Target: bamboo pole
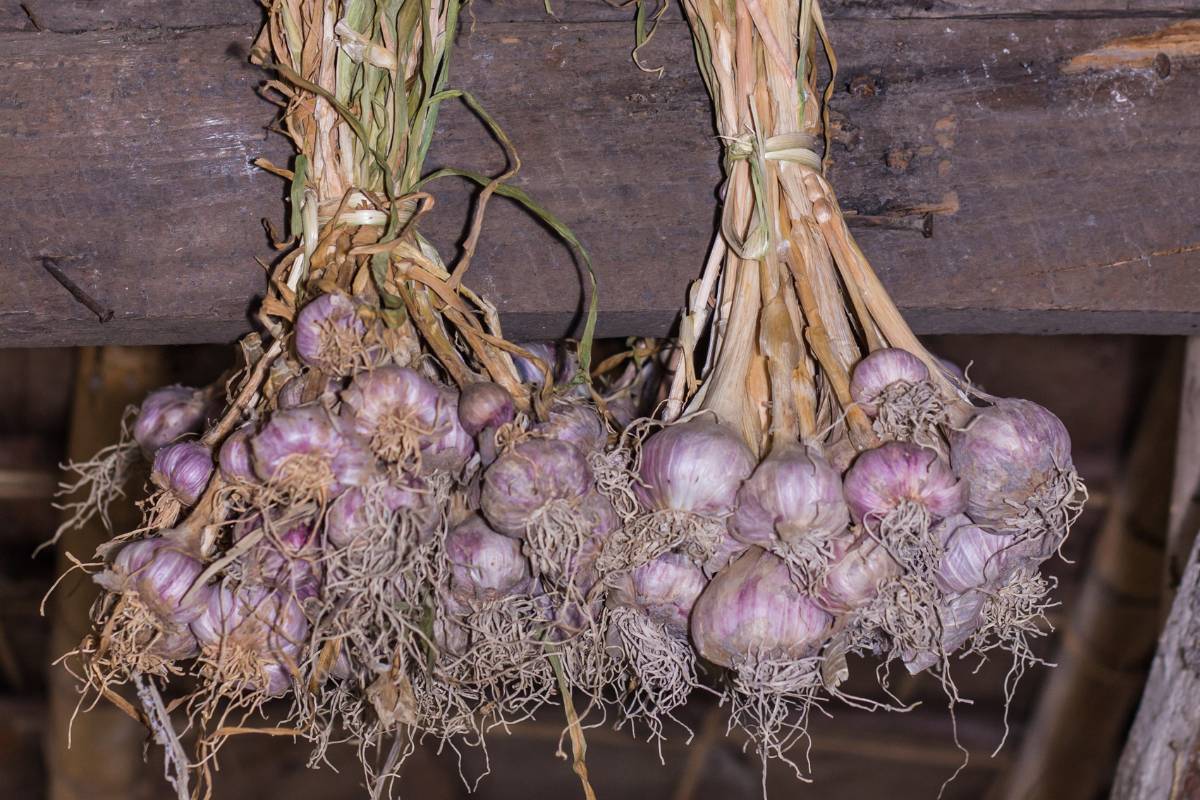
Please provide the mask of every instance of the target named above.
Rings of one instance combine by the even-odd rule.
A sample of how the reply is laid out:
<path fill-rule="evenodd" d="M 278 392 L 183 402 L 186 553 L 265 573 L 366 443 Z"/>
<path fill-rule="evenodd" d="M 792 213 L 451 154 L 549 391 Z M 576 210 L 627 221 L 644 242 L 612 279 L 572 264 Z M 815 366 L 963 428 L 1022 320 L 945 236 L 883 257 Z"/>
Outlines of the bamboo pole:
<path fill-rule="evenodd" d="M 1157 638 L 1172 467 L 1181 380 L 1178 353 L 1171 352 L 1146 402 L 1120 482 L 1101 528 L 1079 596 L 1075 601 L 1055 659 L 1058 667 L 1049 673 L 1006 786 L 991 795 L 1009 800 L 1093 800 L 1109 783 L 1126 727 L 1140 693 Z"/>
<path fill-rule="evenodd" d="M 80 696 L 77 681 L 61 666 L 51 666 L 48 677 L 49 724 L 45 736 L 48 800 L 131 800 L 152 796 L 158 785 L 149 783 L 142 757 L 145 730 L 112 705 L 102 702 L 85 714 L 74 715 Z M 82 349 L 78 363 L 70 421 L 68 457 L 81 462 L 114 441 L 126 406 L 139 403 L 148 391 L 169 381 L 165 349 L 109 347 Z M 76 571 L 62 581 L 51 598 L 51 654 L 55 657 L 76 647 L 90 628 L 89 610 L 99 590 L 88 577 Z M 71 566 L 65 553 L 90 562 L 97 546 L 111 536 L 98 519 L 64 535 L 57 546 L 57 574 L 61 574 Z M 121 498 L 109 508 L 115 531 L 135 528 L 142 517 L 132 499 Z M 145 480 L 145 475 L 134 475 L 127 484 L 132 498 Z"/>

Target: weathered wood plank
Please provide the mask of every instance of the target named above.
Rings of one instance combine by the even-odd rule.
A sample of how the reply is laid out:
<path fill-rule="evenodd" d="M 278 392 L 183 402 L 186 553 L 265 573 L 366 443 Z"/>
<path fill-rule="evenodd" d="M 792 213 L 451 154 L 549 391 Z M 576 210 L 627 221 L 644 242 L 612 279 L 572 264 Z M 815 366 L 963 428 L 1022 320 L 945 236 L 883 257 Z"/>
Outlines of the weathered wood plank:
<path fill-rule="evenodd" d="M 1200 790 L 1200 539 L 1193 547 L 1183 579 L 1158 647 L 1138 713 L 1119 764 L 1112 796 L 1113 800 L 1152 800 L 1196 797 Z"/>
<path fill-rule="evenodd" d="M 869 215 L 891 215 L 910 230 L 861 229 L 859 240 L 917 329 L 926 332 L 1192 332 L 1200 325 L 1200 200 L 1191 189 L 1200 178 L 1196 59 L 1180 55 L 1165 78 L 1153 68 L 1064 73 L 1065 63 L 1116 40 L 1162 30 L 1182 8 L 1178 3 L 1149 6 L 1156 18 L 1123 18 L 1102 1 L 1088 7 L 1112 13 L 1079 17 L 1072 2 L 1034 3 L 1007 18 L 972 0 L 932 7 L 892 2 L 890 13 L 905 20 L 863 18 L 866 6 L 845 0 L 831 8 L 831 29 L 842 63 L 835 103 L 834 181 L 847 207 Z M 248 165 L 256 154 L 285 159 L 283 144 L 263 132 L 272 110 L 253 95 L 260 74 L 243 62 L 254 22 L 212 26 L 211 11 L 128 0 L 86 22 L 115 30 L 67 35 L 23 30 L 0 33 L 0 250 L 7 291 L 0 298 L 0 344 L 222 341 L 247 328 L 247 310 L 264 283 L 253 257 L 271 257 L 259 218 L 281 218 L 281 185 Z M 480 3 L 474 29 L 461 37 L 455 80 L 482 97 L 518 145 L 526 163 L 518 181 L 560 214 L 584 240 L 598 264 L 604 334 L 662 333 L 668 328 L 711 235 L 719 156 L 684 25 L 665 22 L 644 60 L 668 67 L 659 79 L 630 65 L 628 13 L 590 2 L 563 4 L 580 22 L 565 24 L 540 17 L 540 3 Z M 497 300 L 512 336 L 556 336 L 570 327 L 582 302 L 579 276 L 565 249 L 515 208 L 494 203 L 471 280 Z M 499 167 L 500 153 L 464 110 L 446 109 L 433 161 L 476 167 Z M 36 260 L 41 254 L 74 257 L 63 267 L 117 315 L 102 326 L 44 272 Z M 430 234 L 451 251 L 468 205 L 464 187 L 438 186 L 439 212 Z M 51 2 L 25 4 L 63 26 Z M 933 214 L 933 237 L 915 233 L 926 211 Z"/>

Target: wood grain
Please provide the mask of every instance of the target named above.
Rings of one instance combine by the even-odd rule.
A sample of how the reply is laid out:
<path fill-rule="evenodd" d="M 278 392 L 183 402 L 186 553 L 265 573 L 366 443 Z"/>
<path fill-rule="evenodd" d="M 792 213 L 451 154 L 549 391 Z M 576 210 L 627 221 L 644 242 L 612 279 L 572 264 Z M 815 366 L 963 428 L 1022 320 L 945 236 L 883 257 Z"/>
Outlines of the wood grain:
<path fill-rule="evenodd" d="M 915 328 L 922 332 L 1077 332 L 1190 333 L 1200 328 L 1200 200 L 1193 189 L 1199 179 L 1200 73 L 1194 60 L 1175 58 L 1165 78 L 1152 67 L 1063 73 L 1062 65 L 1113 40 L 1161 31 L 1189 10 L 1181 3 L 1029 2 L 1015 12 L 981 0 L 929 3 L 830 3 L 831 30 L 841 61 L 834 102 L 834 182 L 847 208 L 891 225 L 857 229 L 861 244 Z M 264 274 L 253 259 L 273 257 L 260 219 L 282 219 L 282 185 L 249 166 L 255 155 L 286 162 L 284 143 L 265 132 L 273 110 L 254 95 L 261 75 L 244 61 L 259 13 L 251 2 L 25 2 L 43 29 L 7 0 L 0 2 L 0 241 L 0 345 L 225 341 L 244 331 Z M 599 271 L 602 336 L 667 332 L 712 234 L 720 158 L 685 26 L 671 15 L 643 58 L 667 69 L 661 78 L 638 71 L 627 58 L 633 37 L 628 13 L 591 0 L 558 4 L 559 21 L 543 17 L 540 2 L 477 3 L 474 24 L 461 35 L 454 82 L 478 94 L 517 144 L 525 165 L 516 181 L 559 214 L 589 246 Z M 510 335 L 521 338 L 561 335 L 575 326 L 583 302 L 578 266 L 550 234 L 515 208 L 494 202 L 469 280 L 497 300 Z M 465 109 L 448 108 L 430 162 L 493 170 L 502 164 L 500 151 Z M 469 205 L 467 189 L 447 183 L 436 188 L 440 207 L 428 232 L 448 255 L 455 249 Z M 66 257 L 63 270 L 117 314 L 103 326 L 39 268 L 42 255 Z M 930 213 L 932 238 L 918 233 Z"/>

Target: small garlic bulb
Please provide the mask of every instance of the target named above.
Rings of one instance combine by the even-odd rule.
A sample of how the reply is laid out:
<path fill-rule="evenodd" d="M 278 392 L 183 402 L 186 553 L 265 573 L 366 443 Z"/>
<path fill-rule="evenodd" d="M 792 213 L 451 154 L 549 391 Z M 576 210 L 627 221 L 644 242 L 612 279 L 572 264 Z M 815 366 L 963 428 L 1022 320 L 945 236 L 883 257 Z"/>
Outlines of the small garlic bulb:
<path fill-rule="evenodd" d="M 927 381 L 930 377 L 928 369 L 920 359 L 907 351 L 897 348 L 885 348 L 871 352 L 854 367 L 850 387 L 851 396 L 857 405 L 869 416 L 873 417 L 876 413 L 876 403 L 890 386 L 911 385 Z"/>
<path fill-rule="evenodd" d="M 844 480 L 844 493 L 854 521 L 871 524 L 883 519 L 903 503 L 913 503 L 925 509 L 932 518 L 939 519 L 961 513 L 966 507 L 967 485 L 958 479 L 948 463 L 934 450 L 909 442 L 889 442 L 879 447 L 863 452 L 846 473 Z"/>
<path fill-rule="evenodd" d="M 198 442 L 188 441 L 163 446 L 155 453 L 151 478 L 155 485 L 168 492 L 184 506 L 194 505 L 207 487 L 213 471 L 213 461 L 210 449 Z"/>
<path fill-rule="evenodd" d="M 143 400 L 133 428 L 133 435 L 146 459 L 152 459 L 158 449 L 187 434 L 200 432 L 205 422 L 207 402 L 203 391 L 181 386 L 170 386 L 154 390 Z"/>
<path fill-rule="evenodd" d="M 303 363 L 334 376 L 347 376 L 366 361 L 367 351 L 365 341 L 368 327 L 358 315 L 355 301 L 342 293 L 328 293 L 319 296 L 305 304 L 297 316 L 294 328 L 294 341 L 297 355 Z"/>
<path fill-rule="evenodd" d="M 643 610 L 651 619 L 677 634 L 686 635 L 688 628 L 688 622 L 693 606 L 708 582 L 703 572 L 687 557 L 681 554 L 667 553 L 627 573 L 619 574 L 609 592 L 609 603 L 632 606 Z"/>
<path fill-rule="evenodd" d="M 472 604 L 489 602 L 513 595 L 528 592 L 531 588 L 532 580 L 529 562 L 521 552 L 521 543 L 517 540 L 493 531 L 479 515 L 472 515 L 451 530 L 446 537 L 445 547 L 446 557 L 450 565 L 450 592 L 458 603 L 468 607 Z"/>

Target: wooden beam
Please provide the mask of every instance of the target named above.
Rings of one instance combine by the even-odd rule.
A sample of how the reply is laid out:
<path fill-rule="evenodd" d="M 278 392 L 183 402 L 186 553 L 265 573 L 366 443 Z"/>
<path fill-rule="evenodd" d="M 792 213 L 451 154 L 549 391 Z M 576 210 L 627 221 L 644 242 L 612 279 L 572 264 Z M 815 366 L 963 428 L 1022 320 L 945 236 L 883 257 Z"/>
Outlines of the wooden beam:
<path fill-rule="evenodd" d="M 1186 2 L 1127 3 L 1032 0 L 1018 13 L 999 0 L 859 3 L 829 3 L 830 26 L 841 64 L 833 105 L 833 179 L 845 205 L 872 224 L 859 228 L 860 242 L 916 328 L 923 332 L 1075 332 L 1188 333 L 1200 329 L 1200 196 L 1192 189 L 1200 180 L 1200 117 L 1195 8 Z M 243 331 L 264 275 L 253 259 L 272 257 L 260 219 L 281 220 L 283 186 L 249 165 L 256 155 L 286 162 L 284 143 L 264 133 L 273 111 L 253 94 L 262 77 L 244 58 L 258 21 L 254 4 L 67 0 L 0 0 L 0 245 L 6 290 L 0 297 L 0 345 L 225 341 Z M 712 234 L 720 156 L 685 28 L 673 13 L 642 58 L 667 68 L 662 78 L 638 71 L 628 59 L 633 29 L 627 13 L 593 0 L 558 3 L 559 19 L 547 18 L 537 2 L 477 2 L 460 38 L 453 81 L 481 98 L 515 141 L 526 164 L 517 181 L 569 223 L 592 252 L 599 271 L 602 335 L 667 332 Z M 582 303 L 579 272 L 566 250 L 519 210 L 496 202 L 469 279 L 498 302 L 511 336 L 524 338 L 559 335 L 576 328 Z M 446 109 L 430 163 L 497 169 L 502 157 L 481 126 L 463 108 Z M 444 184 L 429 232 L 448 254 L 454 251 L 470 203 L 463 187 Z M 62 270 L 115 316 L 103 325 L 41 268 L 41 256 L 59 256 Z"/>

